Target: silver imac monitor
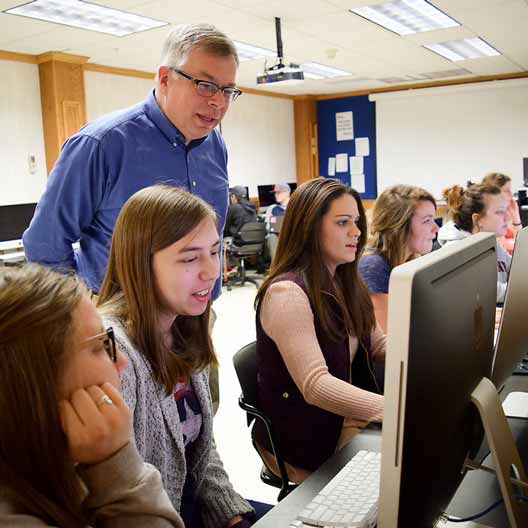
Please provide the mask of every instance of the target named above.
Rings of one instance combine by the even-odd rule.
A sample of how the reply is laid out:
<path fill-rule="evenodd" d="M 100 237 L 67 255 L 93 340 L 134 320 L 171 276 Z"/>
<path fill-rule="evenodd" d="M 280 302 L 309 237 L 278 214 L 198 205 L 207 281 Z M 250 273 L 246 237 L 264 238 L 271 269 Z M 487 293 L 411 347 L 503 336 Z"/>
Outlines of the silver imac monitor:
<path fill-rule="evenodd" d="M 497 261 L 494 235 L 481 233 L 394 268 L 390 276 L 387 345 L 385 372 L 385 410 L 382 435 L 382 457 L 378 528 L 432 528 L 444 512 L 462 479 L 465 459 L 479 449 L 484 435 L 478 411 L 471 401 L 471 394 L 483 377 L 490 377 L 492 364 L 497 272 Z"/>
<path fill-rule="evenodd" d="M 528 353 L 528 279 L 527 275 L 528 265 L 528 226 L 517 233 L 508 282 L 496 344 L 492 375 L 491 380 L 500 391 L 515 368 Z"/>

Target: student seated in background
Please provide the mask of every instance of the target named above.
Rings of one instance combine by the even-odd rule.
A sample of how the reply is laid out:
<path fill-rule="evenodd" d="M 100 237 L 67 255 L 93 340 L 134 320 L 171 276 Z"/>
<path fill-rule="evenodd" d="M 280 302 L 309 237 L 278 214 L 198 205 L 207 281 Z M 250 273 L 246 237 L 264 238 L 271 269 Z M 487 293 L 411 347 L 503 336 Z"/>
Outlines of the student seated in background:
<path fill-rule="evenodd" d="M 479 232 L 487 232 L 494 233 L 498 238 L 503 237 L 508 227 L 509 215 L 508 210 L 509 204 L 503 195 L 501 190 L 498 186 L 490 184 L 470 184 L 467 189 L 455 185 L 443 191 L 443 195 L 446 200 L 450 213 L 451 220 L 442 226 L 438 234 L 438 242 L 443 245 L 460 240 Z M 511 257 L 498 242 L 497 244 L 498 273 L 497 290 L 497 302 L 503 302 L 511 263 Z"/>
<path fill-rule="evenodd" d="M 366 288 L 358 275 L 356 258 L 364 248 L 367 225 L 361 199 L 356 191 L 332 179 L 318 178 L 298 186 L 288 205 L 280 233 L 277 252 L 268 276 L 259 290 L 256 298 L 257 354 L 257 394 L 259 407 L 272 418 L 291 481 L 299 483 L 370 422 L 382 422 L 384 399 L 379 390 L 373 371 L 374 362 L 385 363 L 385 336 L 376 324 L 373 307 Z M 253 436 L 261 456 L 269 468 L 278 474 L 278 468 L 262 424 L 256 423 L 253 430 Z"/>
<path fill-rule="evenodd" d="M 4 268 L 0 273 L 0 411 L 2 419 L 0 430 L 0 525 L 9 527 L 58 526 L 73 528 L 125 526 L 136 527 L 184 527 L 163 488 L 159 472 L 142 460 L 133 441 L 130 411 L 119 392 L 119 372 L 126 366 L 126 359 L 115 346 L 110 328 L 105 330 L 84 286 L 73 278 L 36 265 L 29 265 L 22 268 Z"/>
<path fill-rule="evenodd" d="M 217 363 L 208 328 L 209 313 L 212 290 L 219 273 L 219 239 L 217 231 L 217 217 L 212 208 L 201 199 L 181 189 L 169 186 L 158 185 L 138 191 L 125 204 L 118 217 L 113 235 L 108 266 L 98 301 L 105 323 L 113 326 L 117 342 L 129 361 L 129 366 L 121 374 L 123 396 L 134 414 L 133 426 L 137 446 L 143 457 L 160 470 L 169 498 L 182 516 L 186 527 L 220 528 L 249 526 L 249 520 L 242 517 L 254 514 L 252 506 L 234 491 L 214 445 L 211 401 L 207 380 L 208 367 Z"/>
<path fill-rule="evenodd" d="M 504 236 L 499 238 L 500 243 L 511 255 L 514 246 L 516 233 L 522 228 L 519 206 L 513 195 L 511 187 L 511 178 L 508 176 L 501 173 L 490 173 L 483 178 L 482 183 L 496 185 L 500 188 L 503 195 L 508 205 L 508 213 L 510 220 L 509 225 Z"/>
<path fill-rule="evenodd" d="M 431 252 L 438 228 L 434 220 L 436 213 L 436 202 L 432 195 L 422 188 L 403 185 L 395 185 L 384 190 L 377 199 L 374 206 L 370 231 L 371 235 L 367 248 L 359 263 L 359 271 L 369 290 L 377 321 L 386 334 L 387 323 L 389 278 L 393 268 L 421 255 Z"/>
<path fill-rule="evenodd" d="M 275 185 L 273 191 L 275 198 L 276 203 L 269 206 L 266 212 L 265 218 L 266 224 L 268 231 L 272 230 L 271 229 L 271 221 L 272 217 L 282 216 L 285 214 L 286 208 L 290 198 L 291 189 L 288 183 L 284 182 Z"/>
<path fill-rule="evenodd" d="M 242 186 L 235 186 L 229 190 L 230 203 L 228 209 L 226 221 L 223 234 L 224 237 L 234 237 L 245 223 L 251 222 L 255 222 L 257 219 L 256 205 L 247 200 L 246 192 L 246 188 Z"/>

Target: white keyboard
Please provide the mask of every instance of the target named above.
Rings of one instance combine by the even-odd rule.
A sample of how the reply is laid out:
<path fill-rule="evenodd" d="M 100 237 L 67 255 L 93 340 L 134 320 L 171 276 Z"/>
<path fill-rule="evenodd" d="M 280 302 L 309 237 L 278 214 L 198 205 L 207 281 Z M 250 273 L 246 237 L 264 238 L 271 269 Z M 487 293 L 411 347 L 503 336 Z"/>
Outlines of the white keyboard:
<path fill-rule="evenodd" d="M 375 528 L 377 520 L 380 477 L 381 453 L 366 451 L 362 450 L 358 452 L 312 500 L 289 526 L 293 528 L 311 527 Z"/>

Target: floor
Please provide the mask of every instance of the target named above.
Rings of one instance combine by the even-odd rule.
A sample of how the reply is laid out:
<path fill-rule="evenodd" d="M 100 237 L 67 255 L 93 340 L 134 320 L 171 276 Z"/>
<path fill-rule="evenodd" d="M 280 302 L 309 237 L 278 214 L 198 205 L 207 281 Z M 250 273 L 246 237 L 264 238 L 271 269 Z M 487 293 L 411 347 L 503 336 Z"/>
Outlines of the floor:
<path fill-rule="evenodd" d="M 246 498 L 268 503 L 275 504 L 279 490 L 262 483 L 259 476 L 262 464 L 251 443 L 249 428 L 247 426 L 246 415 L 238 405 L 238 398 L 240 394 L 240 388 L 232 362 L 232 357 L 237 350 L 255 339 L 255 315 L 253 304 L 257 290 L 255 285 L 247 283 L 243 286 L 234 286 L 230 292 L 224 288 L 221 296 L 214 304 L 217 320 L 213 330 L 213 340 L 220 365 L 219 379 L 220 383 L 220 406 L 215 418 L 214 429 L 217 448 L 226 470 L 236 490 Z"/>

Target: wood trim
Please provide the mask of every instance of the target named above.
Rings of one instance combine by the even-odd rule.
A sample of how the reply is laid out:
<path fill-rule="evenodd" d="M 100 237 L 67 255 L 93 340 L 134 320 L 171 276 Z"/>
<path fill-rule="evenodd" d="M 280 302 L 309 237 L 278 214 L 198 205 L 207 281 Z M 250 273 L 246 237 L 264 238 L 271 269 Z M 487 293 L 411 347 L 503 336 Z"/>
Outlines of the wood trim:
<path fill-rule="evenodd" d="M 61 52 L 54 51 L 50 51 L 36 56 L 36 60 L 38 64 L 40 64 L 51 61 L 56 61 L 64 63 L 81 64 L 86 63 L 89 59 L 89 57 L 69 54 Z"/>
<path fill-rule="evenodd" d="M 454 79 L 446 81 L 435 81 L 397 85 L 389 87 L 376 88 L 347 92 L 327 94 L 323 94 L 315 96 L 316 100 L 334 99 L 354 96 L 367 95 L 375 93 L 381 93 L 397 91 L 402 91 L 414 89 L 427 88 L 456 85 L 469 84 L 499 80 L 505 80 L 523 78 L 528 78 L 528 71 L 504 74 L 490 75 L 458 79 Z"/>
<path fill-rule="evenodd" d="M 295 141 L 296 167 L 296 179 L 299 184 L 314 178 L 318 175 L 317 128 L 317 119 L 316 100 L 313 98 L 307 98 L 302 100 L 294 100 L 294 119 Z"/>
<path fill-rule="evenodd" d="M 4 60 L 36 64 L 37 60 L 35 55 L 13 52 L 2 50 L 0 50 L 0 60 Z"/>
<path fill-rule="evenodd" d="M 296 96 L 293 95 L 274 92 L 270 92 L 263 90 L 257 89 L 241 86 L 239 86 L 243 93 L 268 97 L 279 98 L 284 99 L 295 100 Z"/>
<path fill-rule="evenodd" d="M 117 75 L 153 80 L 155 76 L 155 73 L 132 69 L 123 68 L 115 67 L 92 63 L 86 63 L 83 65 L 84 71 L 90 71 L 113 74 Z"/>

